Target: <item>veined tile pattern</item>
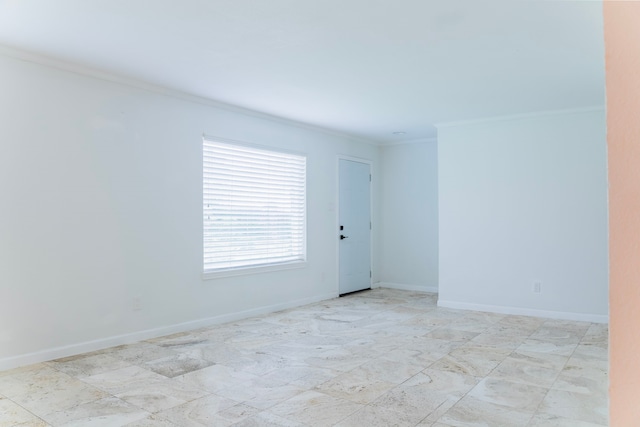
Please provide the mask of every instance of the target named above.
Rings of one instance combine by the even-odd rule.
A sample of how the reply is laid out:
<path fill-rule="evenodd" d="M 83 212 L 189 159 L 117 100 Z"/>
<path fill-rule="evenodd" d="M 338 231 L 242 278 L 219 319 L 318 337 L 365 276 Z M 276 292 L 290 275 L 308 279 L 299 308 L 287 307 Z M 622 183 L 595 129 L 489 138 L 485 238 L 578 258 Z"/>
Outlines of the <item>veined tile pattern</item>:
<path fill-rule="evenodd" d="M 437 308 L 435 294 L 385 289 L 377 289 L 276 313 L 11 370 L 0 373 L 0 426 L 128 426 L 132 427 L 237 426 L 419 426 L 442 427 L 488 426 L 541 427 L 604 427 L 608 421 L 607 325 Z"/>

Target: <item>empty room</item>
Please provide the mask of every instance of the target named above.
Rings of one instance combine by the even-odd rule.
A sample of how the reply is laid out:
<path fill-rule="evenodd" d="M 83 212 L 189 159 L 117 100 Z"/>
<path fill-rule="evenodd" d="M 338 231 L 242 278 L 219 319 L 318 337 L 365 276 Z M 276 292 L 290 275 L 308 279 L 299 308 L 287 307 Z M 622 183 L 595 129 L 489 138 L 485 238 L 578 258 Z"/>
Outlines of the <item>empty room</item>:
<path fill-rule="evenodd" d="M 636 426 L 640 415 L 640 369 L 638 365 L 640 252 L 640 78 L 640 3 L 608 1 L 228 0 L 0 0 L 0 426 L 577 426 Z"/>

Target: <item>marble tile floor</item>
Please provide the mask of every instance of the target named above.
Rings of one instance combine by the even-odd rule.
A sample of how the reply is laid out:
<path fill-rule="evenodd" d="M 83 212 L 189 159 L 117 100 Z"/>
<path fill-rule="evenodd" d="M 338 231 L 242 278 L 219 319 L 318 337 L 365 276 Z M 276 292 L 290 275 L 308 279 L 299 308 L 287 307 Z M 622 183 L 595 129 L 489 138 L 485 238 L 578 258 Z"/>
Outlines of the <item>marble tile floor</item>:
<path fill-rule="evenodd" d="M 437 308 L 437 295 L 386 289 L 376 289 L 328 301 L 235 322 L 11 370 L 0 372 L 0 426 L 179 426 L 421 426 L 444 427 L 470 426 L 587 427 L 608 425 L 607 325 Z"/>

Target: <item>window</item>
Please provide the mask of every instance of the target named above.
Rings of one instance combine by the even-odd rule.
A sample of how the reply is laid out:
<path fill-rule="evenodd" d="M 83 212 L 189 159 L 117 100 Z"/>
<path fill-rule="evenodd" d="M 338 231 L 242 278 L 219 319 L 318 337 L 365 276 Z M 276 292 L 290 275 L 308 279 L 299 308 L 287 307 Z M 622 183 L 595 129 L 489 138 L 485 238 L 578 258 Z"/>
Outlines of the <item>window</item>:
<path fill-rule="evenodd" d="M 250 267 L 285 266 L 306 260 L 306 157 L 299 155 L 259 148 L 238 143 L 204 137 L 203 143 L 204 273 L 232 272 Z"/>

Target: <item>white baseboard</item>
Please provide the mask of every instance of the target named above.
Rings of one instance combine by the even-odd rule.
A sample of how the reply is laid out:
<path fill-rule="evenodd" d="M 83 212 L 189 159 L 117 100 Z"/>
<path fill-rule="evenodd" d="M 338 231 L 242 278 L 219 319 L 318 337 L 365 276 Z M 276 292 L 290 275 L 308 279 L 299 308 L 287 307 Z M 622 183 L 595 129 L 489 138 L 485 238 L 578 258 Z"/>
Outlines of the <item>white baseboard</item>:
<path fill-rule="evenodd" d="M 64 346 L 52 348 L 30 353 L 0 359 L 0 371 L 11 369 L 18 367 L 100 350 L 116 346 L 177 333 L 234 321 L 310 304 L 338 297 L 337 293 L 326 294 L 248 310 L 232 313 L 156 328 L 95 340 Z"/>
<path fill-rule="evenodd" d="M 468 310 L 497 313 L 501 314 L 520 315 L 564 320 L 583 321 L 595 323 L 608 323 L 609 319 L 608 315 L 602 315 L 581 313 L 552 311 L 517 307 L 487 305 L 443 300 L 439 299 L 437 304 L 439 307 Z"/>
<path fill-rule="evenodd" d="M 371 287 L 376 288 L 388 288 L 402 290 L 421 292 L 430 293 L 438 293 L 438 286 L 425 286 L 406 284 L 387 282 L 377 282 Z"/>

